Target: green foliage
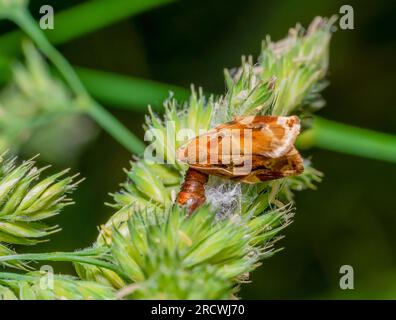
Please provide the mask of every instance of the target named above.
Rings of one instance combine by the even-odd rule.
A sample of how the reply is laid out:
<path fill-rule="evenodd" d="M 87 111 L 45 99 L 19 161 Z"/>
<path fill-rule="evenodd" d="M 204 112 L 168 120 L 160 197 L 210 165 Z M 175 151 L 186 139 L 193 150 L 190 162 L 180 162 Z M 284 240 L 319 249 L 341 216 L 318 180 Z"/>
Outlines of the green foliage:
<path fill-rule="evenodd" d="M 34 48 L 31 43 L 26 42 L 24 45 L 24 51 L 26 58 L 26 66 L 20 63 L 15 64 L 13 70 L 13 81 L 6 86 L 0 93 L 0 150 L 12 146 L 15 152 L 19 146 L 30 137 L 35 129 L 55 119 L 66 112 L 73 104 L 70 94 L 62 83 L 57 79 L 51 76 L 42 58 Z"/>
<path fill-rule="evenodd" d="M 82 281 L 74 277 L 61 275 L 49 275 L 42 272 L 34 271 L 21 276 L 15 276 L 14 274 L 0 273 L 0 299 L 11 300 L 83 300 L 115 299 L 115 291 L 112 289 L 94 282 Z"/>
<path fill-rule="evenodd" d="M 20 275 L 12 273 L 0 273 L 0 294 L 5 298 L 34 299 L 161 298 L 184 299 L 230 298 L 236 293 L 240 285 L 261 262 L 275 253 L 274 243 L 280 239 L 279 233 L 290 224 L 293 214 L 292 191 L 312 186 L 320 174 L 312 168 L 299 178 L 252 185 L 233 183 L 211 177 L 206 189 L 208 203 L 189 217 L 183 208 L 173 205 L 187 166 L 176 162 L 176 149 L 189 137 L 179 138 L 181 129 L 192 129 L 194 135 L 207 131 L 215 125 L 230 120 L 236 115 L 281 114 L 302 113 L 317 105 L 319 84 L 326 72 L 331 22 L 318 17 L 305 33 L 300 26 L 292 30 L 285 40 L 274 43 L 267 40 L 257 64 L 253 64 L 251 59 L 243 59 L 241 67 L 233 72 L 226 72 L 227 93 L 223 96 L 206 98 L 201 91 L 193 88 L 190 99 L 182 105 L 171 96 L 165 103 L 163 119 L 150 110 L 146 123 L 146 137 L 150 142 L 144 157 L 135 159 L 120 192 L 113 194 L 117 211 L 101 229 L 94 247 L 70 253 L 16 254 L 3 244 L 0 248 L 0 263 L 7 267 L 28 269 L 27 261 L 70 261 L 75 264 L 79 279 L 58 275 L 54 276 L 54 286 L 49 289 L 39 285 L 43 275 L 35 271 Z M 0 241 L 16 244 L 33 244 L 53 232 L 57 231 L 57 227 L 48 227 L 39 221 L 55 215 L 66 205 L 72 203 L 65 197 L 75 186 L 73 177 L 60 179 L 65 171 L 33 184 L 42 170 L 33 169 L 34 162 L 30 160 L 17 167 L 12 161 L 3 163 L 0 184 Z M 20 16 L 14 16 L 18 24 L 29 34 L 62 74 L 73 94 L 60 82 L 52 81 L 39 56 L 28 46 L 28 68 L 16 67 L 12 96 L 34 105 L 33 117 L 50 114 L 52 109 L 72 111 L 84 108 L 102 125 L 125 143 L 128 136 L 108 114 L 90 98 L 71 67 L 34 27 L 25 12 Z M 46 86 L 54 87 L 53 93 L 45 98 L 42 93 Z M 14 110 L 8 100 L 6 111 Z"/>
<path fill-rule="evenodd" d="M 319 93 L 324 87 L 323 79 L 327 71 L 328 63 L 329 42 L 331 37 L 331 30 L 334 19 L 327 21 L 317 16 L 306 31 L 299 25 L 289 31 L 289 36 L 279 42 L 271 42 L 269 35 L 263 43 L 261 54 L 256 65 L 252 63 L 252 57 L 242 59 L 242 68 L 225 72 L 226 82 L 229 92 L 226 99 L 228 118 L 237 115 L 255 114 L 286 115 L 293 113 L 300 107 L 306 107 L 317 108 L 324 105 Z M 299 110 L 304 112 L 308 110 Z"/>
<path fill-rule="evenodd" d="M 258 265 L 260 260 L 270 256 L 276 251 L 272 248 L 279 232 L 291 222 L 292 210 L 291 203 L 284 205 L 292 199 L 292 191 L 312 187 L 321 175 L 311 167 L 300 177 L 256 185 L 242 185 L 211 177 L 206 189 L 207 206 L 198 210 L 192 217 L 188 218 L 183 210 L 172 205 L 180 186 L 186 167 L 175 161 L 175 149 L 184 142 L 178 140 L 177 134 L 182 129 L 192 129 L 196 135 L 208 130 L 215 125 L 230 120 L 237 114 L 288 114 L 307 103 L 307 97 L 317 91 L 316 83 L 324 76 L 327 64 L 327 54 L 331 23 L 318 17 L 310 27 L 307 33 L 303 33 L 301 27 L 291 31 L 288 38 L 277 43 L 267 41 L 258 63 L 254 65 L 243 58 L 242 67 L 232 73 L 226 71 L 226 81 L 229 89 L 225 96 L 205 98 L 200 90 L 198 95 L 193 88 L 190 101 L 180 105 L 172 97 L 166 101 L 163 120 L 151 111 L 146 122 L 146 137 L 151 143 L 143 159 L 136 159 L 120 192 L 114 194 L 114 207 L 119 209 L 102 228 L 96 246 L 110 246 L 114 261 L 128 278 L 124 280 L 121 291 L 132 292 L 127 296 L 135 298 L 163 297 L 172 298 L 207 298 L 205 291 L 193 289 L 199 278 L 206 280 L 209 268 L 213 274 L 213 279 L 222 279 L 223 287 L 214 280 L 212 284 L 218 297 L 231 297 L 240 282 L 248 279 L 248 273 Z M 121 283 L 115 274 L 104 274 L 100 267 L 78 266 L 80 276 L 108 284 Z M 171 278 L 176 283 L 172 291 L 166 285 Z M 275 74 L 270 75 L 262 70 L 268 65 Z M 164 159 L 164 164 L 152 163 L 155 159 Z M 310 84 L 305 84 L 307 74 L 312 78 Z M 296 87 L 293 92 L 289 92 L 291 84 Z M 281 112 L 278 105 L 286 106 Z M 293 63 L 297 58 L 302 63 Z M 310 72 L 302 73 L 308 67 Z"/>
<path fill-rule="evenodd" d="M 146 123 L 146 138 L 153 141 L 146 150 L 145 159 L 137 162 L 128 173 L 128 182 L 123 185 L 123 190 L 113 196 L 119 208 L 135 202 L 146 204 L 149 199 L 151 204 L 166 205 L 180 183 L 185 167 L 175 161 L 175 149 L 184 142 L 177 139 L 177 133 L 182 129 L 192 129 L 195 134 L 206 131 L 217 124 L 232 120 L 237 115 L 274 114 L 289 114 L 299 107 L 308 107 L 307 102 L 317 104 L 317 100 L 311 98 L 318 95 L 318 81 L 322 80 L 327 70 L 328 58 L 328 47 L 332 22 L 321 18 L 316 18 L 306 32 L 299 26 L 291 30 L 288 37 L 278 42 L 274 43 L 267 39 L 257 64 L 253 64 L 251 58 L 242 60 L 242 66 L 232 72 L 226 71 L 225 75 L 228 91 L 225 96 L 205 98 L 200 90 L 198 95 L 193 87 L 189 101 L 180 105 L 172 97 L 165 102 L 163 119 L 161 119 L 150 110 Z M 152 159 L 151 154 L 152 150 L 157 150 L 156 157 L 165 161 L 165 165 L 151 165 L 146 162 Z M 306 175 L 306 184 L 311 184 L 310 175 Z M 280 111 L 278 106 L 283 106 L 284 110 Z M 289 89 L 293 84 L 293 91 Z"/>
<path fill-rule="evenodd" d="M 89 261 L 94 264 L 98 252 L 90 250 L 68 254 L 36 254 L 19 255 L 10 248 L 10 244 L 23 245 L 33 245 L 43 241 L 51 234 L 60 230 L 59 226 L 49 226 L 42 221 L 57 215 L 64 207 L 74 203 L 67 197 L 76 187 L 80 181 L 74 182 L 77 175 L 66 177 L 67 170 L 54 174 L 46 178 L 39 180 L 41 174 L 46 168 L 39 169 L 35 167 L 35 163 L 33 159 L 26 161 L 19 165 L 16 164 L 16 158 L 7 157 L 3 154 L 0 159 L 0 266 L 27 271 L 34 268 L 28 263 L 33 260 L 50 260 Z M 53 275 L 53 284 L 51 288 L 40 285 L 46 276 L 37 271 L 33 271 L 23 275 L 12 273 L 0 273 L 0 299 L 108 299 L 115 298 L 115 293 L 113 289 L 93 282 L 81 281 L 75 278 L 67 276 Z M 105 259 L 104 255 L 99 252 L 99 257 Z"/>
<path fill-rule="evenodd" d="M 13 77 L 12 81 L 0 91 L 0 150 L 9 149 L 12 153 L 27 151 L 32 154 L 40 152 L 45 160 L 61 162 L 69 160 L 78 155 L 78 151 L 95 136 L 95 131 L 93 126 L 81 113 L 79 100 L 75 99 L 70 91 L 61 80 L 51 73 L 43 58 L 30 42 L 23 42 L 23 51 L 26 58 L 26 63 L 15 63 L 12 69 Z M 50 152 L 41 149 L 43 143 L 49 146 Z"/>
<path fill-rule="evenodd" d="M 8 262 L 3 262 L 2 265 L 3 267 L 20 269 L 23 270 L 28 270 L 28 266 L 25 263 L 17 261 L 12 261 Z M 16 252 L 4 244 L 1 244 L 0 242 L 0 257 L 8 256 L 12 256 L 16 254 Z"/>
<path fill-rule="evenodd" d="M 56 28 L 44 31 L 53 45 L 59 45 L 93 31 L 110 25 L 125 18 L 133 16 L 165 4 L 171 3 L 173 0 L 152 0 L 136 1 L 114 0 L 103 0 L 99 1 L 89 1 L 75 4 L 69 8 L 60 12 L 55 11 Z M 1 53 L 14 54 L 18 52 L 20 43 L 23 36 L 22 30 L 16 30 L 0 37 L 0 48 Z M 0 17 L 2 12 L 4 17 L 9 17 L 5 13 L 12 7 L 19 11 L 29 1 L 25 0 L 0 0 Z M 71 26 L 70 21 L 74 22 Z M 80 19 L 83 15 L 84 19 Z"/>
<path fill-rule="evenodd" d="M 28 1 L 29 0 L 0 0 L 0 18 L 8 18 L 16 14 L 27 7 Z"/>
<path fill-rule="evenodd" d="M 168 209 L 137 211 L 128 219 L 126 232 L 119 228 L 113 228 L 107 238 L 115 264 L 119 267 L 128 278 L 128 283 L 136 283 L 131 297 L 148 299 L 159 297 L 171 299 L 176 298 L 180 299 L 191 298 L 200 299 L 229 297 L 233 285 L 246 278 L 246 274 L 256 266 L 261 258 L 269 256 L 274 252 L 272 246 L 277 239 L 277 233 L 289 223 L 290 212 L 288 208 L 267 210 L 263 215 L 256 210 L 262 200 L 258 196 L 255 202 L 245 211 L 243 216 L 236 214 L 232 217 L 217 219 L 213 211 L 208 207 L 202 207 L 190 217 L 179 206 Z M 209 286 L 205 290 L 201 289 L 207 281 Z"/>
<path fill-rule="evenodd" d="M 45 36 L 27 9 L 27 8 L 21 5 L 14 5 L 15 0 L 13 0 L 10 8 L 6 7 L 6 14 L 0 18 L 8 18 L 18 25 L 31 39 L 54 66 L 62 77 L 72 93 L 78 105 L 78 109 L 69 108 L 69 111 L 76 113 L 78 111 L 86 113 L 98 122 L 98 124 L 106 130 L 117 140 L 132 152 L 142 152 L 144 147 L 140 140 L 138 139 L 115 118 L 100 105 L 92 99 L 77 75 L 75 71 L 66 59 L 51 44 Z"/>
<path fill-rule="evenodd" d="M 318 93 L 323 87 L 323 79 L 326 74 L 328 66 L 329 46 L 331 35 L 331 29 L 335 19 L 333 18 L 327 21 L 317 16 L 306 31 L 299 25 L 289 31 L 289 36 L 283 40 L 273 44 L 268 37 L 263 43 L 263 49 L 259 61 L 260 67 L 258 71 L 261 78 L 266 78 L 275 77 L 277 84 L 275 87 L 275 94 L 277 98 L 273 106 L 272 114 L 279 115 L 284 115 L 289 114 L 302 105 L 310 104 L 310 107 L 319 107 L 324 104 Z"/>
<path fill-rule="evenodd" d="M 15 162 L 15 158 L 6 159 L 2 155 L 0 165 L 1 165 L 0 176 L 0 242 L 12 244 L 32 245 L 44 240 L 39 240 L 59 230 L 58 226 L 48 226 L 40 221 L 47 219 L 56 215 L 66 206 L 73 203 L 66 195 L 73 191 L 78 183 L 73 181 L 76 176 L 68 177 L 63 177 L 68 170 L 55 174 L 37 182 L 41 173 L 46 168 L 40 169 L 36 169 L 34 160 L 28 160 L 17 166 Z"/>

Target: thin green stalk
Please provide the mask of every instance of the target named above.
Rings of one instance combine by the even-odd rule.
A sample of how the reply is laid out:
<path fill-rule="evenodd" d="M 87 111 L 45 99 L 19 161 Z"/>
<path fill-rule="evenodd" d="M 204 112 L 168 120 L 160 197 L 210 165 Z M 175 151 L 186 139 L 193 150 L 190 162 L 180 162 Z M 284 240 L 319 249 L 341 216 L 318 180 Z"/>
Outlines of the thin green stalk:
<path fill-rule="evenodd" d="M 33 276 L 22 274 L 7 272 L 0 272 L 0 279 L 7 280 L 26 281 L 33 280 L 36 278 Z"/>
<path fill-rule="evenodd" d="M 304 147 L 309 147 L 313 145 L 325 149 L 334 151 L 368 158 L 396 163 L 396 136 L 389 134 L 382 133 L 371 130 L 351 126 L 324 119 L 319 117 L 314 117 L 313 129 L 308 131 L 302 135 L 299 141 L 299 146 Z"/>
<path fill-rule="evenodd" d="M 109 25 L 115 22 L 126 18 L 174 1 L 174 0 L 97 0 L 93 1 L 88 1 L 56 14 L 54 19 L 56 27 L 52 30 L 45 30 L 46 35 L 51 43 L 55 45 L 61 44 Z M 12 56 L 20 50 L 20 43 L 24 33 L 18 31 L 14 31 L 0 37 L 0 51 L 4 54 Z"/>
<path fill-rule="evenodd" d="M 77 96 L 86 97 L 87 93 L 85 89 L 77 75 L 71 66 L 68 62 L 50 43 L 44 35 L 41 30 L 38 26 L 36 21 L 32 17 L 27 9 L 26 9 L 16 11 L 12 18 L 15 23 L 33 40 L 40 49 L 51 61 L 54 64 L 65 79 L 67 83 Z"/>
<path fill-rule="evenodd" d="M 94 70 L 78 67 L 74 68 L 87 89 L 94 98 L 103 103 L 113 105 L 125 109 L 132 109 L 141 112 L 146 112 L 148 103 L 157 111 L 162 111 L 163 101 L 169 97 L 170 91 L 180 101 L 188 100 L 190 94 L 189 90 L 176 86 L 139 78 Z M 111 82 L 111 90 L 108 89 Z"/>
<path fill-rule="evenodd" d="M 120 275 L 120 269 L 115 265 L 111 263 L 98 259 L 81 255 L 75 252 L 52 252 L 50 253 L 40 253 L 24 254 L 20 254 L 0 256 L 0 263 L 4 262 L 17 261 L 56 261 L 67 262 L 82 263 L 104 268 L 115 272 Z"/>
<path fill-rule="evenodd" d="M 114 137 L 124 146 L 129 150 L 134 153 L 139 155 L 143 153 L 145 146 L 143 142 L 138 138 L 136 136 L 132 135 L 130 131 L 123 126 L 105 109 L 98 104 L 93 103 L 89 109 L 89 113 L 98 123 L 101 127 L 105 129 L 108 133 Z"/>
<path fill-rule="evenodd" d="M 22 30 L 26 32 L 41 50 L 51 61 L 64 78 L 79 100 L 84 102 L 84 111 L 91 115 L 100 125 L 120 143 L 130 151 L 139 154 L 144 150 L 144 145 L 137 138 L 106 110 L 98 104 L 93 102 L 73 68 L 68 62 L 50 43 L 38 27 L 35 21 L 27 10 L 18 10 L 11 18 L 19 25 Z"/>

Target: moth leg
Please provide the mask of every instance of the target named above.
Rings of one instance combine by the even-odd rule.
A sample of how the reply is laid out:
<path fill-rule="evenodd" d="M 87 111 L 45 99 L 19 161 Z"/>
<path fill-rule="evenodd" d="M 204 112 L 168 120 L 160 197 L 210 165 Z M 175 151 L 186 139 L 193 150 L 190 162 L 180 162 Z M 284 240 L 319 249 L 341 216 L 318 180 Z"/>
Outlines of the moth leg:
<path fill-rule="evenodd" d="M 281 186 L 282 182 L 278 181 L 274 181 L 274 182 L 272 185 L 271 190 L 269 195 L 268 200 L 270 204 L 272 203 L 276 205 L 279 208 L 283 207 L 286 205 L 280 201 L 280 200 L 276 198 L 276 196 L 278 193 Z"/>

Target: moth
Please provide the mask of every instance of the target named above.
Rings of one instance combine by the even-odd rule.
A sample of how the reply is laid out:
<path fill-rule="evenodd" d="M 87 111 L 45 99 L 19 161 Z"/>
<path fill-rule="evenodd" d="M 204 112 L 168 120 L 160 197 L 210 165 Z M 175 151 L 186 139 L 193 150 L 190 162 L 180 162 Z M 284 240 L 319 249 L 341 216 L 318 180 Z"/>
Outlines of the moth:
<path fill-rule="evenodd" d="M 300 174 L 304 171 L 303 161 L 299 153 L 294 146 L 295 141 L 300 131 L 300 122 L 298 116 L 240 116 L 230 122 L 222 124 L 207 132 L 192 139 L 177 150 L 177 159 L 189 165 L 183 184 L 177 198 L 177 203 L 188 208 L 189 215 L 205 201 L 205 186 L 210 174 L 233 180 L 252 184 Z"/>

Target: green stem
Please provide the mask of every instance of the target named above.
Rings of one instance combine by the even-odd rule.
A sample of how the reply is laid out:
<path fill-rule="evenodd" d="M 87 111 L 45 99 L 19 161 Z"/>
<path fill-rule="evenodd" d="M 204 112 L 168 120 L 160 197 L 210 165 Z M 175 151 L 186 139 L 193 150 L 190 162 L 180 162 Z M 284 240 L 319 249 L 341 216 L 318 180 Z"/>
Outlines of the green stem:
<path fill-rule="evenodd" d="M 80 255 L 75 252 L 70 253 L 66 252 L 53 252 L 51 253 L 44 253 L 22 254 L 8 255 L 4 256 L 0 256 L 0 263 L 4 262 L 25 261 L 58 261 L 67 262 L 82 263 L 92 265 L 99 267 L 105 268 L 115 272 L 115 273 L 120 274 L 120 272 L 122 277 L 127 277 L 121 273 L 118 267 L 111 263 L 98 259 L 90 257 L 85 254 Z"/>
<path fill-rule="evenodd" d="M 130 151 L 134 153 L 139 155 L 143 153 L 145 146 L 143 142 L 122 125 L 120 125 L 120 122 L 115 118 L 105 109 L 98 104 L 93 103 L 89 109 L 88 108 L 88 113 L 96 120 L 99 125 L 103 128 L 111 135 L 121 144 L 125 147 Z"/>
<path fill-rule="evenodd" d="M 368 158 L 396 163 L 396 136 L 388 134 L 377 132 L 367 129 L 359 128 L 324 119 L 319 117 L 315 117 L 312 129 L 304 133 L 298 141 L 299 147 L 309 147 L 313 145 L 325 149 L 334 151 Z"/>
<path fill-rule="evenodd" d="M 164 100 L 169 97 L 170 91 L 179 101 L 187 100 L 190 94 L 189 90 L 176 86 L 139 78 L 83 68 L 79 67 L 74 68 L 87 89 L 94 98 L 103 103 L 113 105 L 123 109 L 132 109 L 141 112 L 147 112 L 147 104 L 151 104 L 155 110 L 161 111 Z M 111 90 L 108 89 L 111 82 Z"/>
<path fill-rule="evenodd" d="M 7 280 L 26 281 L 31 281 L 35 279 L 35 277 L 30 275 L 21 274 L 8 272 L 0 272 L 0 279 Z"/>
<path fill-rule="evenodd" d="M 71 66 L 68 62 L 50 43 L 44 35 L 37 25 L 37 23 L 26 9 L 16 11 L 12 18 L 15 23 L 33 40 L 40 49 L 51 61 L 56 67 L 65 79 L 67 83 L 73 91 L 77 96 L 86 97 L 87 93 L 85 89 L 77 75 Z"/>
<path fill-rule="evenodd" d="M 45 30 L 46 35 L 51 43 L 55 45 L 61 44 L 109 25 L 115 22 L 126 18 L 174 1 L 174 0 L 97 0 L 93 1 L 88 1 L 57 13 L 54 18 L 55 28 L 52 30 Z M 20 50 L 20 44 L 23 34 L 19 31 L 14 31 L 0 37 L 0 51 L 4 54 L 12 56 Z"/>
<path fill-rule="evenodd" d="M 83 109 L 94 118 L 100 125 L 120 143 L 133 153 L 142 153 L 144 149 L 144 144 L 141 142 L 115 118 L 99 104 L 93 102 L 89 102 L 91 99 L 85 88 L 73 68 L 68 62 L 50 43 L 38 27 L 35 21 L 26 9 L 16 11 L 12 18 L 16 24 L 18 24 L 22 30 L 26 32 L 41 50 L 51 61 L 64 78 L 79 100 L 84 101 L 85 108 Z"/>

